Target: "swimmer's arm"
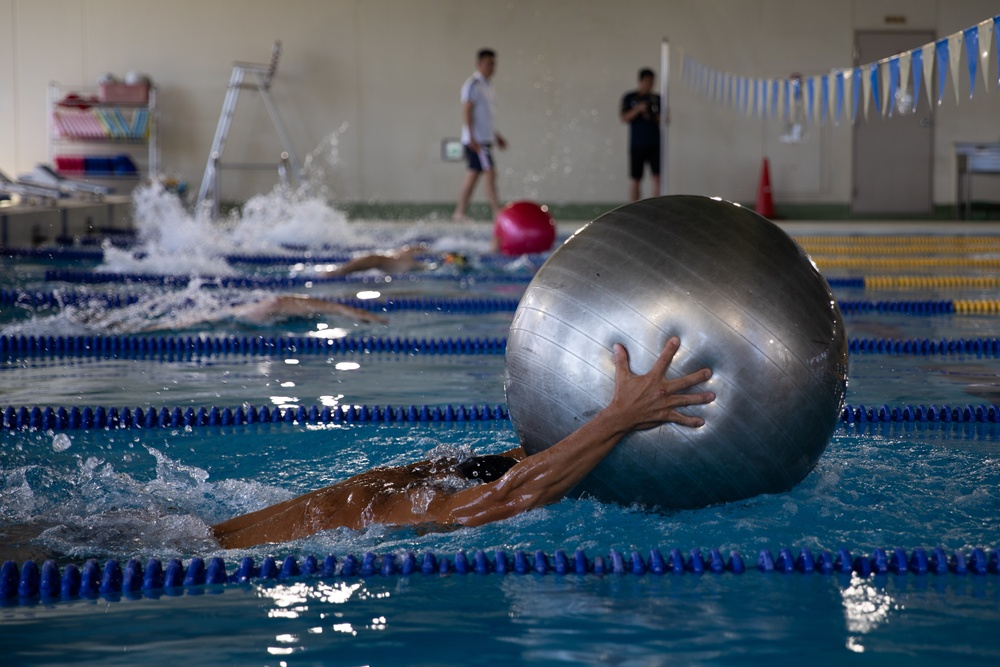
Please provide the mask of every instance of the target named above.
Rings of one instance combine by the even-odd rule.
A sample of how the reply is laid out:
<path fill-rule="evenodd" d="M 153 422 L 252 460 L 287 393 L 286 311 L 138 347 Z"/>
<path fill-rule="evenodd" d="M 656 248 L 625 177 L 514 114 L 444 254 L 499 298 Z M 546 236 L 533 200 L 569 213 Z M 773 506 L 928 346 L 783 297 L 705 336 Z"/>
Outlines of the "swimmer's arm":
<path fill-rule="evenodd" d="M 511 517 L 525 511 L 557 501 L 574 487 L 609 454 L 623 437 L 632 431 L 649 429 L 666 422 L 692 427 L 700 427 L 705 420 L 678 412 L 677 408 L 710 403 L 715 397 L 712 392 L 680 393 L 710 379 L 711 371 L 706 369 L 672 380 L 663 378 L 679 346 L 679 340 L 671 337 L 651 370 L 646 375 L 635 375 L 630 371 L 627 352 L 623 346 L 615 344 L 614 355 L 616 374 L 614 395 L 609 405 L 576 431 L 550 448 L 522 460 L 499 480 L 465 490 L 442 499 L 429 508 L 435 514 L 434 521 L 445 524 L 456 523 L 475 526 Z"/>

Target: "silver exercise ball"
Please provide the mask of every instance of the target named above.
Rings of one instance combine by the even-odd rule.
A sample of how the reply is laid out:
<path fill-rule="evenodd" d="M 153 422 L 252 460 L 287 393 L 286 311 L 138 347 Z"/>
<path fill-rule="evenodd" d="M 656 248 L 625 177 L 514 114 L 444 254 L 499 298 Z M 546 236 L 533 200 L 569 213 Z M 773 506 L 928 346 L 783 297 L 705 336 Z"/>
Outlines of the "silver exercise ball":
<path fill-rule="evenodd" d="M 571 493 L 625 504 L 634 503 L 665 508 L 694 508 L 787 490 L 802 480 L 813 468 L 829 442 L 843 406 L 847 381 L 847 344 L 842 317 L 831 290 L 805 252 L 776 225 L 744 207 L 702 196 L 669 196 L 632 203 L 609 212 L 582 228 L 551 255 L 527 288 L 512 319 L 506 353 L 505 393 L 513 425 L 526 451 L 532 455 L 553 445 L 589 420 L 610 402 L 614 386 L 613 344 L 620 341 L 628 350 L 633 372 L 647 373 L 670 336 L 678 335 L 682 344 L 667 375 L 672 377 L 711 367 L 714 378 L 694 391 L 712 390 L 718 395 L 713 404 L 683 409 L 705 418 L 705 425 L 696 429 L 670 424 L 628 435 Z"/>

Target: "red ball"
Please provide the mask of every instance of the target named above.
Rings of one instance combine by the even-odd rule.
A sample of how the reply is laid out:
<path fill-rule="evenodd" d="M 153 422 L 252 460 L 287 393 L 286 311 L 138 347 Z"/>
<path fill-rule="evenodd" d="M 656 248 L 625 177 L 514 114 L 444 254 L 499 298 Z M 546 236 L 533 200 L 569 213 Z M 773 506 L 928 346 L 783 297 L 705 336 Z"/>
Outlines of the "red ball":
<path fill-rule="evenodd" d="M 556 234 L 555 223 L 547 208 L 530 201 L 520 201 L 508 204 L 498 214 L 495 221 L 494 232 L 500 252 L 505 255 L 517 255 L 543 252 L 552 248 Z"/>

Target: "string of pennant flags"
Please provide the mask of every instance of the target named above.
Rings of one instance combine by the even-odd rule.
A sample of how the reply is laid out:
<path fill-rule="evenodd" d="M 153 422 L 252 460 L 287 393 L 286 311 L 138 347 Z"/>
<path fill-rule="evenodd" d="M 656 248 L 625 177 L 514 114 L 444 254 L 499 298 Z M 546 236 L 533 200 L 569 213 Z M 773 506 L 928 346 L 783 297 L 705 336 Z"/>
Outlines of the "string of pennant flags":
<path fill-rule="evenodd" d="M 977 70 L 982 74 L 984 92 L 989 90 L 989 63 L 994 36 L 1000 46 L 1000 14 L 930 43 L 868 64 L 833 70 L 826 74 L 807 76 L 795 74 L 785 78 L 758 78 L 742 76 L 713 68 L 685 53 L 682 58 L 682 81 L 711 100 L 751 117 L 776 118 L 786 121 L 804 121 L 822 125 L 831 117 L 837 125 L 847 116 L 853 125 L 861 114 L 867 120 L 870 106 L 884 117 L 891 117 L 895 113 L 915 113 L 918 108 L 921 89 L 925 90 L 929 108 L 934 108 L 934 82 L 936 69 L 936 104 L 942 104 L 949 72 L 957 104 L 960 99 L 960 75 L 963 52 L 969 75 L 969 98 L 973 97 L 976 88 Z M 998 86 L 1000 84 L 1000 47 L 997 53 Z"/>

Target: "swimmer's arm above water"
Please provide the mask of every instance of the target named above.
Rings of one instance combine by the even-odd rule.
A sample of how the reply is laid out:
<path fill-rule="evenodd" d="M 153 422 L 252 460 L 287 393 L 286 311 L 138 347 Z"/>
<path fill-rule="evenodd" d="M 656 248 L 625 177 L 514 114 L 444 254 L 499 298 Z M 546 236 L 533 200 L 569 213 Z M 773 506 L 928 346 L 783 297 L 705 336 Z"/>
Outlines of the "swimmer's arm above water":
<path fill-rule="evenodd" d="M 441 498 L 429 508 L 435 522 L 446 524 L 480 525 L 503 519 L 559 500 L 575 486 L 607 456 L 624 436 L 633 431 L 649 429 L 668 422 L 694 428 L 703 425 L 704 419 L 683 414 L 677 408 L 710 403 L 716 398 L 712 392 L 680 393 L 711 379 L 711 371 L 707 368 L 673 380 L 665 380 L 665 374 L 680 345 L 678 338 L 670 338 L 651 370 L 643 375 L 635 375 L 630 371 L 627 351 L 619 344 L 614 345 L 615 389 L 610 404 L 579 429 L 548 449 L 523 459 L 499 480 Z"/>

